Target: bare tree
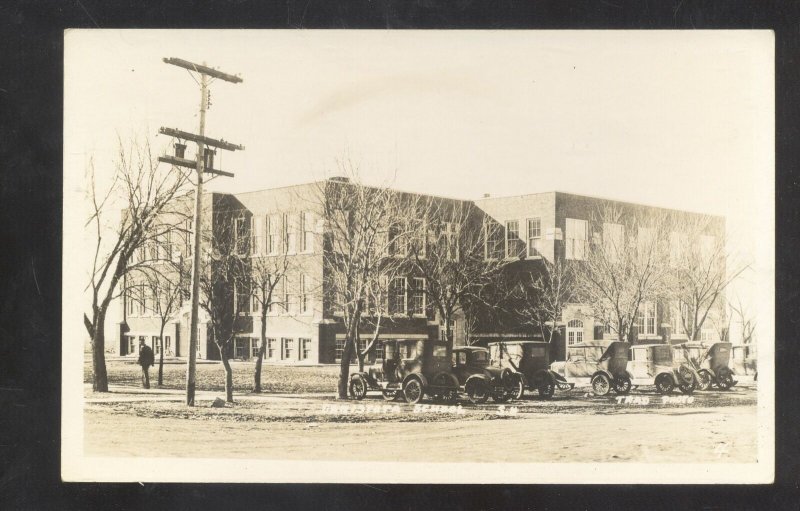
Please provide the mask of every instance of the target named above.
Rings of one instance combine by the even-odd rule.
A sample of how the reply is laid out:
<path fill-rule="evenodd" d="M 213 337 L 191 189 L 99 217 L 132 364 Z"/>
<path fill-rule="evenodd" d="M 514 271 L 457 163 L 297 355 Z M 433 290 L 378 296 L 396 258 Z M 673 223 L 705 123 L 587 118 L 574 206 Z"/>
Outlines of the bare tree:
<path fill-rule="evenodd" d="M 326 246 L 324 252 L 324 286 L 330 291 L 336 315 L 340 315 L 345 329 L 345 341 L 341 360 L 338 387 L 338 397 L 346 400 L 351 359 L 355 356 L 367 299 L 385 277 L 392 272 L 391 268 L 404 260 L 391 254 L 406 238 L 402 223 L 398 219 L 400 204 L 397 194 L 388 187 L 369 187 L 359 181 L 357 168 L 350 161 L 340 162 L 340 169 L 347 179 L 333 179 L 320 183 L 315 199 L 321 207 L 326 223 Z"/>
<path fill-rule="evenodd" d="M 593 215 L 592 224 L 593 235 L 589 246 L 574 248 L 576 256 L 583 254 L 584 260 L 574 261 L 576 293 L 581 302 L 591 304 L 595 318 L 608 325 L 619 341 L 632 340 L 635 321 L 641 306 L 647 301 L 656 300 L 666 295 L 669 285 L 670 272 L 666 260 L 667 249 L 665 240 L 670 228 L 670 217 L 662 212 L 625 214 L 621 207 L 609 204 Z"/>
<path fill-rule="evenodd" d="M 426 197 L 420 197 L 416 208 L 418 215 L 419 228 L 412 230 L 409 256 L 415 272 L 425 279 L 424 292 L 429 304 L 434 307 L 445 330 L 445 339 L 452 350 L 454 339 L 453 325 L 456 317 L 462 314 L 465 318 L 476 319 L 480 310 L 489 311 L 501 301 L 500 292 L 508 288 L 501 283 L 504 269 L 516 259 L 503 257 L 492 258 L 486 257 L 484 234 L 488 225 L 481 211 L 471 203 L 447 201 Z"/>
<path fill-rule="evenodd" d="M 188 175 L 179 168 L 159 166 L 151 151 L 148 143 L 141 144 L 134 140 L 127 148 L 120 139 L 111 182 L 104 192 L 98 192 L 94 162 L 90 162 L 88 173 L 89 184 L 88 195 L 92 210 L 85 226 L 93 231 L 96 243 L 92 261 L 90 281 L 87 289 L 92 290 L 91 317 L 84 313 L 84 324 L 91 339 L 93 366 L 93 391 L 108 392 L 108 380 L 105 362 L 105 320 L 109 305 L 118 295 L 118 288 L 125 277 L 141 269 L 147 261 L 130 262 L 134 252 L 140 249 L 150 240 L 155 240 L 170 230 L 181 212 L 174 199 L 185 192 Z M 114 225 L 115 204 L 119 204 L 123 210 L 119 223 Z"/>
<path fill-rule="evenodd" d="M 273 250 L 268 250 L 268 255 L 259 255 L 258 251 L 251 261 L 251 276 L 250 289 L 254 303 L 257 306 L 261 321 L 260 332 L 260 343 L 254 371 L 254 381 L 253 392 L 258 393 L 262 391 L 261 382 L 263 360 L 265 355 L 267 342 L 266 335 L 268 312 L 279 303 L 276 293 L 279 284 L 286 282 L 286 277 L 290 267 L 290 259 L 287 255 L 286 246 L 279 254 L 269 255 L 278 251 L 277 247 Z"/>
<path fill-rule="evenodd" d="M 742 301 L 739 296 L 734 304 L 734 302 L 729 303 L 729 307 L 732 313 L 732 316 L 736 316 L 737 322 L 739 323 L 741 331 L 740 334 L 740 339 L 742 344 L 751 344 L 754 339 L 755 330 L 756 326 L 756 322 L 752 314 L 746 305 Z"/>
<path fill-rule="evenodd" d="M 517 289 L 516 312 L 521 322 L 539 330 L 544 341 L 551 342 L 558 322 L 562 320 L 565 304 L 575 301 L 575 291 L 573 273 L 573 267 L 567 262 L 562 260 L 550 261 L 543 258 L 537 268 L 526 276 L 518 285 Z"/>
<path fill-rule="evenodd" d="M 206 240 L 203 244 L 205 253 L 201 254 L 201 262 L 199 284 L 200 291 L 199 304 L 208 317 L 211 325 L 213 341 L 217 347 L 225 373 L 225 390 L 227 402 L 233 402 L 233 372 L 230 363 L 231 353 L 236 334 L 240 332 L 243 322 L 240 313 L 249 311 L 251 276 L 250 262 L 245 248 L 244 252 L 234 229 L 232 212 L 215 206 L 213 216 L 212 227 L 202 235 Z"/>
<path fill-rule="evenodd" d="M 673 300 L 677 302 L 677 311 L 682 328 L 690 340 L 698 340 L 705 322 L 711 316 L 725 314 L 724 306 L 721 302 L 730 283 L 740 275 L 747 267 L 727 252 L 724 231 L 716 226 L 713 217 L 693 215 L 677 218 L 670 236 L 670 248 L 669 261 L 674 273 L 671 293 Z M 724 321 L 723 317 L 712 320 L 717 322 Z"/>
<path fill-rule="evenodd" d="M 159 321 L 159 359 L 158 378 L 157 382 L 159 387 L 163 385 L 163 366 L 165 350 L 164 331 L 168 322 L 175 317 L 183 303 L 183 299 L 186 291 L 183 283 L 188 281 L 188 270 L 184 264 L 183 255 L 175 251 L 167 244 L 167 249 L 171 254 L 170 259 L 158 261 L 142 269 L 143 277 L 137 280 L 143 281 L 143 288 L 150 299 L 147 303 L 152 303 L 152 311 L 157 317 Z"/>

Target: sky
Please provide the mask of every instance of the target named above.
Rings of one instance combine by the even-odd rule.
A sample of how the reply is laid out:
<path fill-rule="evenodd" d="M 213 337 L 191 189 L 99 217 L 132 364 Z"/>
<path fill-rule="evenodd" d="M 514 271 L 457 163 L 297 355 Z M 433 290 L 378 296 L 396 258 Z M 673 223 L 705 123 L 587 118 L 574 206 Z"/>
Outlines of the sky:
<path fill-rule="evenodd" d="M 774 268 L 774 103 L 773 36 L 767 31 L 284 31 L 73 30 L 65 34 L 65 204 L 81 202 L 86 162 L 92 156 L 100 171 L 111 166 L 118 137 L 146 136 L 160 153 L 166 151 L 169 138 L 155 135 L 161 125 L 197 132 L 199 87 L 188 71 L 161 62 L 163 57 L 178 57 L 242 76 L 244 83 L 213 82 L 206 135 L 245 145 L 244 152 L 219 152 L 216 166 L 237 176 L 213 180 L 207 189 L 228 192 L 250 191 L 311 181 L 337 174 L 337 160 L 355 161 L 365 182 L 380 183 L 390 180 L 399 189 L 469 199 L 557 190 L 726 216 L 730 247 L 752 264 L 749 286 Z M 772 289 L 760 284 L 747 295 L 772 297 Z"/>

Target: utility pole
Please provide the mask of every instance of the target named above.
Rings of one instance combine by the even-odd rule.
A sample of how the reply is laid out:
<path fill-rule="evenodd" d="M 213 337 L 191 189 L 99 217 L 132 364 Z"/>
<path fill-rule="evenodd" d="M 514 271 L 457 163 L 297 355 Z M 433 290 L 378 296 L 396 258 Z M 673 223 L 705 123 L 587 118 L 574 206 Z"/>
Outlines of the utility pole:
<path fill-rule="evenodd" d="M 199 276 L 201 260 L 201 234 L 203 177 L 206 172 L 218 175 L 233 177 L 232 173 L 213 168 L 213 152 L 205 148 L 209 146 L 231 151 L 244 150 L 243 146 L 205 137 L 205 118 L 208 105 L 208 78 L 219 79 L 233 83 L 240 83 L 244 80 L 240 77 L 224 73 L 212 68 L 176 58 L 163 58 L 165 63 L 184 68 L 200 75 L 200 87 L 201 91 L 200 102 L 199 135 L 170 128 L 160 128 L 159 133 L 180 139 L 194 141 L 197 145 L 197 154 L 194 162 L 184 157 L 182 144 L 176 144 L 176 154 L 159 157 L 160 161 L 174 165 L 196 169 L 196 187 L 193 231 L 193 254 L 191 284 L 191 313 L 189 339 L 189 350 L 187 366 L 186 402 L 187 406 L 194 406 L 196 385 L 196 355 L 198 343 L 199 285 Z"/>

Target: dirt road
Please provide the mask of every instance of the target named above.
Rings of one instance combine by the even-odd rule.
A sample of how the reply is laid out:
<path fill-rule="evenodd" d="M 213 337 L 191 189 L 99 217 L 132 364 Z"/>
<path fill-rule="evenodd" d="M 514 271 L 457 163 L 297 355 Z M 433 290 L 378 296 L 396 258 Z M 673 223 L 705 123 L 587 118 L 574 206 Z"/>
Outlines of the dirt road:
<path fill-rule="evenodd" d="M 755 389 L 736 386 L 732 392 L 697 393 L 691 400 L 677 395 L 664 404 L 662 396 L 646 392 L 636 393 L 637 399 L 597 398 L 573 390 L 550 401 L 532 399 L 506 404 L 504 408 L 490 404 L 475 406 L 466 403 L 459 407 L 418 407 L 371 398 L 359 403 L 334 401 L 327 395 L 243 395 L 232 408 L 208 408 L 214 394 L 200 394 L 197 407 L 189 409 L 182 405 L 180 393 L 162 392 L 145 393 L 129 389 L 103 395 L 88 394 L 85 415 L 85 443 L 86 455 L 205 457 L 227 457 L 294 460 L 387 461 L 442 461 L 579 462 L 605 461 L 670 462 L 753 462 L 756 455 L 756 422 Z M 147 443 L 129 441 L 133 438 L 148 438 Z"/>

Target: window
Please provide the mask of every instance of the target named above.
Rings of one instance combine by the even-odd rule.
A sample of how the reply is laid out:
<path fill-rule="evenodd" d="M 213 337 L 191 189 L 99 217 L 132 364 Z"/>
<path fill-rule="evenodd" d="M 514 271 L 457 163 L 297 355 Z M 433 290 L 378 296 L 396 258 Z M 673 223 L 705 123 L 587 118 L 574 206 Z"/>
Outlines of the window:
<path fill-rule="evenodd" d="M 710 342 L 715 340 L 715 334 L 714 329 L 703 326 L 700 333 L 700 341 Z"/>
<path fill-rule="evenodd" d="M 684 256 L 686 247 L 688 243 L 688 239 L 686 233 L 670 232 L 670 261 L 672 264 L 676 264 L 680 262 Z"/>
<path fill-rule="evenodd" d="M 250 309 L 252 313 L 259 313 L 261 309 L 261 305 L 259 292 L 257 291 L 252 294 L 251 299 L 251 309 Z"/>
<path fill-rule="evenodd" d="M 235 310 L 239 313 L 250 313 L 250 306 L 251 298 L 247 284 L 235 280 L 234 284 L 235 300 Z"/>
<path fill-rule="evenodd" d="M 408 240 L 406 235 L 401 232 L 401 226 L 396 224 L 389 227 L 388 233 L 389 237 L 389 251 L 390 255 L 404 257 L 408 254 Z"/>
<path fill-rule="evenodd" d="M 450 260 L 454 261 L 458 261 L 458 225 L 453 222 L 446 222 L 443 224 L 445 244 L 445 252 Z"/>
<path fill-rule="evenodd" d="M 314 230 L 314 216 L 312 212 L 303 212 L 301 215 L 301 231 L 302 235 L 301 242 L 301 251 L 306 252 L 313 252 Z"/>
<path fill-rule="evenodd" d="M 485 248 L 485 257 L 488 259 L 499 259 L 503 258 L 505 251 L 505 236 L 503 226 L 493 221 L 489 221 L 484 224 Z"/>
<path fill-rule="evenodd" d="M 250 340 L 247 338 L 240 338 L 236 337 L 234 345 L 235 350 L 234 354 L 234 358 L 240 359 L 244 359 L 248 357 Z"/>
<path fill-rule="evenodd" d="M 603 223 L 603 249 L 608 259 L 614 261 L 618 260 L 624 249 L 624 226 L 616 223 Z"/>
<path fill-rule="evenodd" d="M 407 309 L 406 296 L 406 278 L 402 277 L 399 277 L 392 279 L 389 291 L 389 313 L 392 314 L 402 315 L 406 314 Z"/>
<path fill-rule="evenodd" d="M 296 250 L 296 236 L 295 227 L 292 216 L 288 214 L 282 214 L 282 220 L 284 239 L 284 249 L 286 253 L 294 253 Z"/>
<path fill-rule="evenodd" d="M 301 314 L 305 314 L 309 312 L 310 308 L 309 307 L 308 280 L 307 275 L 301 274 L 299 279 L 300 283 L 300 296 L 299 305 Z"/>
<path fill-rule="evenodd" d="M 705 235 L 701 235 L 699 241 L 700 248 L 701 264 L 704 264 L 708 262 L 714 257 L 715 247 L 715 239 L 713 236 Z"/>
<path fill-rule="evenodd" d="M 165 336 L 164 339 L 164 344 L 165 354 L 167 355 L 171 355 L 173 354 L 172 350 L 171 341 L 171 337 L 169 336 Z"/>
<path fill-rule="evenodd" d="M 236 252 L 239 255 L 247 255 L 249 252 L 249 246 L 250 224 L 249 226 L 250 219 L 243 216 L 239 216 L 234 221 L 234 233 Z"/>
<path fill-rule="evenodd" d="M 306 338 L 302 338 L 298 341 L 300 341 L 300 360 L 308 360 L 310 355 L 311 347 L 311 339 Z"/>
<path fill-rule="evenodd" d="M 266 220 L 267 238 L 267 254 L 277 254 L 280 241 L 280 221 L 278 215 L 273 215 L 271 216 L 267 216 Z"/>
<path fill-rule="evenodd" d="M 336 341 L 335 354 L 335 361 L 337 362 L 341 362 L 343 355 L 345 343 L 346 341 L 343 339 L 337 339 Z"/>
<path fill-rule="evenodd" d="M 252 234 L 250 244 L 251 255 L 256 256 L 261 254 L 263 247 L 263 224 L 264 220 L 263 217 L 253 217 L 251 221 L 252 225 Z"/>
<path fill-rule="evenodd" d="M 258 357 L 259 347 L 259 339 L 257 338 L 251 338 L 251 358 L 256 358 Z"/>
<path fill-rule="evenodd" d="M 527 247 L 527 253 L 528 257 L 533 257 L 538 256 L 540 252 L 541 228 L 541 222 L 540 218 L 529 218 L 527 221 L 527 236 L 528 240 Z"/>
<path fill-rule="evenodd" d="M 282 349 L 283 353 L 282 356 L 283 360 L 292 360 L 294 357 L 294 339 L 288 338 L 282 338 Z"/>
<path fill-rule="evenodd" d="M 138 287 L 139 314 L 140 315 L 145 315 L 147 310 L 147 297 L 145 291 L 145 287 L 142 283 Z"/>
<path fill-rule="evenodd" d="M 639 227 L 638 231 L 637 242 L 638 251 L 643 254 L 651 252 L 654 247 L 655 237 L 655 231 L 653 228 L 643 227 Z"/>
<path fill-rule="evenodd" d="M 379 341 L 377 341 L 374 348 L 375 358 L 377 360 L 383 360 L 385 355 L 384 354 L 384 346 L 383 342 Z"/>
<path fill-rule="evenodd" d="M 637 311 L 636 322 L 637 332 L 639 336 L 650 335 L 656 335 L 656 319 L 655 314 L 656 310 L 654 302 L 644 302 Z"/>
<path fill-rule="evenodd" d="M 161 346 L 160 339 L 158 336 L 152 336 L 152 344 L 154 352 L 155 355 L 160 354 L 161 350 Z"/>
<path fill-rule="evenodd" d="M 129 286 L 127 292 L 126 300 L 127 304 L 127 315 L 134 315 L 136 309 L 135 286 Z"/>
<path fill-rule="evenodd" d="M 268 359 L 274 360 L 276 357 L 277 348 L 276 345 L 276 339 L 272 338 L 266 338 L 266 355 Z"/>
<path fill-rule="evenodd" d="M 291 314 L 293 311 L 292 296 L 290 288 L 288 281 L 288 277 L 284 276 L 281 287 L 282 293 L 281 297 L 283 306 L 283 310 L 284 314 Z"/>
<path fill-rule="evenodd" d="M 128 341 L 128 350 L 127 350 L 129 354 L 132 354 L 136 352 L 136 346 L 135 337 L 133 336 L 129 336 L 127 337 Z"/>
<path fill-rule="evenodd" d="M 568 322 L 567 329 L 567 346 L 571 346 L 583 342 L 583 322 L 580 320 L 572 320 Z"/>
<path fill-rule="evenodd" d="M 416 315 L 425 315 L 426 303 L 425 297 L 426 281 L 424 278 L 412 278 L 413 286 L 411 304 L 411 314 Z"/>
<path fill-rule="evenodd" d="M 586 244 L 588 239 L 588 222 L 584 220 L 568 218 L 566 220 L 565 247 L 565 255 L 566 259 L 583 260 L 585 257 Z"/>
<path fill-rule="evenodd" d="M 424 220 L 419 218 L 414 218 L 408 222 L 409 243 L 412 253 L 417 255 L 423 259 L 426 255 L 426 246 L 425 242 L 426 236 L 426 226 Z"/>
<path fill-rule="evenodd" d="M 520 237 L 519 226 L 519 222 L 516 220 L 506 222 L 506 257 L 513 258 L 522 256 L 526 254 L 525 244 Z"/>

